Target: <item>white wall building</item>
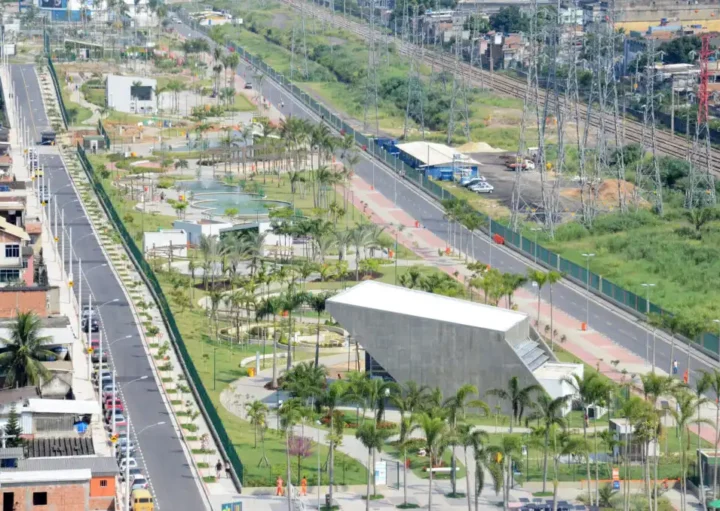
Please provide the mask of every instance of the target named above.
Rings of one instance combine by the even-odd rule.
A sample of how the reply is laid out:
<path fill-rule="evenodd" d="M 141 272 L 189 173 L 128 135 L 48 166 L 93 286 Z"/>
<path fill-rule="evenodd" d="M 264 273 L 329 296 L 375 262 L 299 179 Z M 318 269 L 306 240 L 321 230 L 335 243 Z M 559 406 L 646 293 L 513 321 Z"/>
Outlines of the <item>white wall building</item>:
<path fill-rule="evenodd" d="M 545 363 L 543 366 L 534 371 L 534 375 L 545 390 L 553 399 L 570 395 L 575 399 L 575 387 L 565 379 L 572 379 L 574 374 L 582 379 L 585 367 L 581 364 L 559 363 Z M 563 416 L 572 411 L 572 398 L 563 409 Z"/>
<path fill-rule="evenodd" d="M 157 81 L 154 79 L 131 76 L 111 75 L 107 76 L 106 89 L 106 100 L 108 107 L 113 109 L 119 112 L 137 114 L 152 114 L 156 112 L 156 97 Z"/>
<path fill-rule="evenodd" d="M 193 245 L 199 245 L 201 236 L 219 236 L 221 231 L 234 227 L 231 223 L 206 219 L 198 220 L 197 221 L 179 220 L 173 222 L 173 227 L 176 229 L 183 229 L 187 234 L 187 242 Z"/>

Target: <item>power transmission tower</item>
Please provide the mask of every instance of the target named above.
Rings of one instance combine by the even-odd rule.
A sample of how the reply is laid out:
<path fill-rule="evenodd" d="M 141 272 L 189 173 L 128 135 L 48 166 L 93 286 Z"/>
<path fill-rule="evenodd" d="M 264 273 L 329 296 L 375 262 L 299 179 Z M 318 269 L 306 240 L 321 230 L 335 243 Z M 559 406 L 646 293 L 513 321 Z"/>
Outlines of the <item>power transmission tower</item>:
<path fill-rule="evenodd" d="M 716 199 L 714 178 L 711 173 L 712 163 L 708 117 L 708 104 L 709 98 L 708 85 L 709 79 L 708 60 L 712 54 L 709 43 L 709 34 L 703 34 L 702 39 L 702 44 L 699 57 L 700 67 L 699 85 L 697 97 L 698 101 L 698 111 L 695 138 L 690 164 L 689 177 L 689 184 L 686 194 L 686 207 L 690 209 L 707 206 L 715 205 Z"/>
<path fill-rule="evenodd" d="M 470 141 L 470 120 L 469 107 L 467 93 L 467 82 L 461 60 L 462 34 L 462 29 L 459 35 L 456 33 L 454 44 L 455 53 L 453 75 L 453 80 L 448 124 L 447 143 L 450 144 L 455 133 L 455 123 L 460 121 L 463 125 L 463 133 L 468 142 Z"/>
<path fill-rule="evenodd" d="M 309 78 L 309 71 L 307 45 L 305 17 L 304 2 L 300 2 L 300 9 L 301 17 L 299 29 L 297 21 L 293 23 L 291 35 L 291 51 L 290 74 L 290 79 L 292 82 L 296 69 L 305 81 Z M 298 62 L 297 51 L 300 45 L 303 52 L 301 65 Z"/>
<path fill-rule="evenodd" d="M 369 7 L 370 25 L 368 44 L 368 58 L 366 74 L 365 87 L 363 124 L 364 131 L 368 131 L 368 117 L 371 110 L 374 110 L 375 122 L 375 134 L 379 136 L 379 95 L 378 91 L 379 85 L 378 81 L 377 70 L 379 63 L 375 38 L 375 16 L 374 7 L 371 3 Z"/>
<path fill-rule="evenodd" d="M 407 140 L 409 128 L 412 122 L 411 111 L 417 111 L 419 116 L 419 123 L 423 141 L 425 137 L 424 114 L 424 95 L 422 78 L 420 72 L 420 62 L 422 62 L 422 54 L 418 56 L 417 51 L 411 51 L 407 84 L 407 98 L 403 134 L 403 138 Z M 412 22 L 409 19 L 406 3 L 406 10 L 403 22 L 404 24 L 403 39 L 406 43 L 409 40 L 414 47 L 419 47 L 421 53 L 423 41 L 422 35 L 418 36 L 417 24 L 418 14 L 418 6 L 414 6 Z"/>

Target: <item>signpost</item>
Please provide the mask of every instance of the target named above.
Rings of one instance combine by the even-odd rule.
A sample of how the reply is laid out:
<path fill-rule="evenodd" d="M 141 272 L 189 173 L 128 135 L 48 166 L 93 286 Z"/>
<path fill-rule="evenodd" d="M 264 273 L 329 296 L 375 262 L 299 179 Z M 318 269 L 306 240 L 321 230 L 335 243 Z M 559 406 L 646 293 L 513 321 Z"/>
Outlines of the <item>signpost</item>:
<path fill-rule="evenodd" d="M 612 471 L 613 490 L 620 490 L 620 479 L 619 468 L 613 466 Z"/>

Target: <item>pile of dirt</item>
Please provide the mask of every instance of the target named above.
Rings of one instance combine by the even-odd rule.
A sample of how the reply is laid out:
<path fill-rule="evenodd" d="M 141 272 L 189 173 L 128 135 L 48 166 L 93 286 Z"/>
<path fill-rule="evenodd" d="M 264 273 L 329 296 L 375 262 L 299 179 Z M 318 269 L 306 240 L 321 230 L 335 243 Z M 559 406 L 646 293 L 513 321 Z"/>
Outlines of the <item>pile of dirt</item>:
<path fill-rule="evenodd" d="M 626 201 L 630 201 L 635 193 L 635 184 L 625 181 L 619 182 L 619 179 L 607 179 L 600 184 L 597 192 L 598 202 L 603 205 L 610 208 L 617 207 L 619 200 L 619 193 L 623 194 Z M 579 201 L 581 193 L 580 187 L 572 189 L 566 189 L 562 191 L 562 195 L 567 198 L 574 199 Z M 585 191 L 590 192 L 587 186 Z"/>
<path fill-rule="evenodd" d="M 495 148 L 486 143 L 482 142 L 469 142 L 456 148 L 459 151 L 463 153 L 491 153 L 506 152 L 501 149 Z"/>

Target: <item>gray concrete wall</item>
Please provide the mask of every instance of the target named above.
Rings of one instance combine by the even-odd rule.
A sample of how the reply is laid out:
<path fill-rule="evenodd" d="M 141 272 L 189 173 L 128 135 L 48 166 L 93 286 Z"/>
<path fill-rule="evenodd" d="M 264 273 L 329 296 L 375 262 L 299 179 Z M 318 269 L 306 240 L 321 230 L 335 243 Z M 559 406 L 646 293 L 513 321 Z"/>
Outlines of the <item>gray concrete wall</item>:
<path fill-rule="evenodd" d="M 481 395 L 492 388 L 505 387 L 511 376 L 515 375 L 519 377 L 523 386 L 538 383 L 516 354 L 502 333 L 449 323 L 328 302 L 327 307 L 331 315 L 400 383 L 411 380 L 421 385 L 440 388 L 446 397 L 452 395 L 461 386 L 469 383 L 477 386 Z M 521 324 L 511 334 L 518 338 L 522 329 Z M 496 404 L 495 398 L 489 398 L 489 404 Z M 527 323 L 524 324 L 527 339 Z"/>

